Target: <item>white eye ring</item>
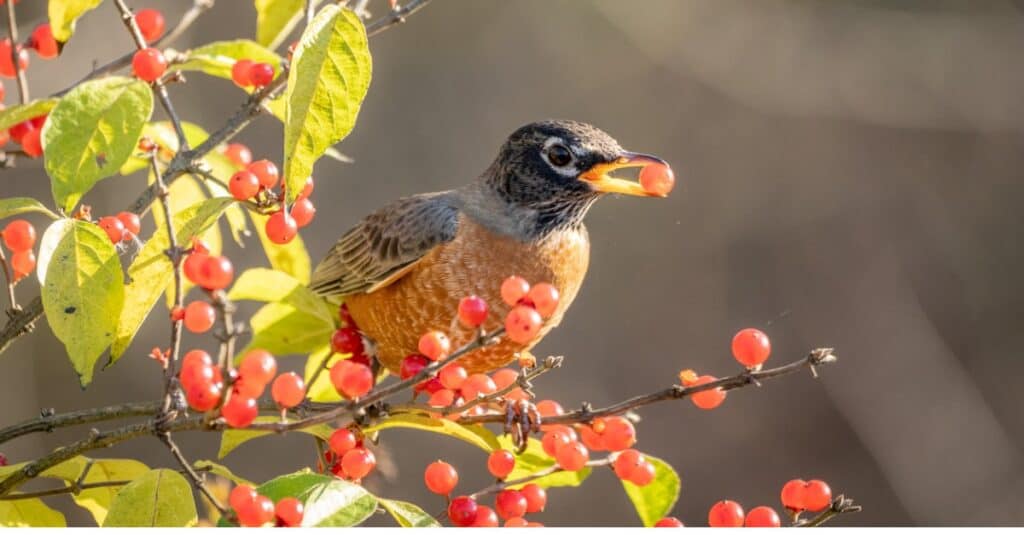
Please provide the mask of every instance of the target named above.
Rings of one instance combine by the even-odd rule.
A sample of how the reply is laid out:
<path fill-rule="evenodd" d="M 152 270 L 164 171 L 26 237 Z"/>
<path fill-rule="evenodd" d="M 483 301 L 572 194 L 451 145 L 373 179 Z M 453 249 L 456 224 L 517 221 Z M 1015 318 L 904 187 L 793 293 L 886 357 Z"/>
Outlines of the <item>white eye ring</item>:
<path fill-rule="evenodd" d="M 572 166 L 576 163 L 576 158 L 572 151 L 562 139 L 557 137 L 552 137 L 545 141 L 542 152 L 542 155 L 546 162 L 561 174 L 574 174 L 575 170 Z"/>

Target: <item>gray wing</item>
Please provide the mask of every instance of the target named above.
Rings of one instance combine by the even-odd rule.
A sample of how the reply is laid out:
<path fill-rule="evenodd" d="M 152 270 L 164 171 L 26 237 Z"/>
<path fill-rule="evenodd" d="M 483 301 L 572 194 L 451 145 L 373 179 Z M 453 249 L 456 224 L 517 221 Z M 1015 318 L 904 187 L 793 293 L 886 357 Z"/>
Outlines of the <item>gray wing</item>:
<path fill-rule="evenodd" d="M 321 296 L 346 295 L 358 293 L 370 293 L 399 279 L 433 248 L 454 239 L 458 223 L 458 210 L 452 201 L 451 192 L 440 192 L 412 196 L 400 199 L 367 216 L 363 221 L 343 235 L 316 268 L 309 287 Z"/>

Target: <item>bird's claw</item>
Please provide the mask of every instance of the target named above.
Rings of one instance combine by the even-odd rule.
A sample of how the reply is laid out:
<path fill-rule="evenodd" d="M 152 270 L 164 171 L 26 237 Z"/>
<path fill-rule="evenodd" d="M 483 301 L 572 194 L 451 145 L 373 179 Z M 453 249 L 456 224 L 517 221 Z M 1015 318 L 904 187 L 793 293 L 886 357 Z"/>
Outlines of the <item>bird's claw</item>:
<path fill-rule="evenodd" d="M 510 434 L 517 450 L 521 454 L 527 447 L 530 433 L 539 431 L 541 423 L 541 416 L 534 403 L 526 400 L 511 400 L 506 403 L 505 433 Z"/>

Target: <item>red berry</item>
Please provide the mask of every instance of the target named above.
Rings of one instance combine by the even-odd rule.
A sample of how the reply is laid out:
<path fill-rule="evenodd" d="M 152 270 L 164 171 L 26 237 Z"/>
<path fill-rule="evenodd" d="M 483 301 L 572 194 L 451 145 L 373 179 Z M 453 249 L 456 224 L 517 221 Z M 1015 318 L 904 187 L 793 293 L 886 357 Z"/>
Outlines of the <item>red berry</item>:
<path fill-rule="evenodd" d="M 340 457 L 353 448 L 357 447 L 358 443 L 358 438 L 354 432 L 347 428 L 341 428 L 334 431 L 329 439 L 328 444 L 332 453 Z"/>
<path fill-rule="evenodd" d="M 541 328 L 542 320 L 541 316 L 534 308 L 523 305 L 517 305 L 508 314 L 505 321 L 505 325 L 508 338 L 514 342 L 525 345 L 534 340 Z"/>
<path fill-rule="evenodd" d="M 399 373 L 400 379 L 405 380 L 415 376 L 421 372 L 430 362 L 423 355 L 413 354 L 407 356 L 400 362 Z"/>
<path fill-rule="evenodd" d="M 681 521 L 674 517 L 666 517 L 661 519 L 654 524 L 654 527 L 665 527 L 669 528 L 678 527 L 684 527 L 684 525 Z"/>
<path fill-rule="evenodd" d="M 615 459 L 612 466 L 616 476 L 623 480 L 629 480 L 634 471 L 640 466 L 647 462 L 643 455 L 638 451 L 634 449 L 628 449 L 621 452 Z"/>
<path fill-rule="evenodd" d="M 275 516 L 279 519 L 280 523 L 287 527 L 297 527 L 301 525 L 304 514 L 304 505 L 298 499 L 291 497 L 287 497 L 279 500 L 275 507 Z"/>
<path fill-rule="evenodd" d="M 448 355 L 451 349 L 451 343 L 447 335 L 440 331 L 429 331 L 421 336 L 418 343 L 418 351 L 424 356 L 433 361 L 441 360 Z"/>
<path fill-rule="evenodd" d="M 807 482 L 801 479 L 794 479 L 787 482 L 783 487 L 781 491 L 781 501 L 784 507 L 790 510 L 799 512 L 806 509 L 804 492 Z"/>
<path fill-rule="evenodd" d="M 641 169 L 639 173 L 638 180 L 645 191 L 650 194 L 663 197 L 667 195 L 673 189 L 675 180 L 673 171 L 670 167 L 664 164 L 648 164 Z"/>
<path fill-rule="evenodd" d="M 428 465 L 425 470 L 424 475 L 424 480 L 425 484 L 430 491 L 436 494 L 447 496 L 457 485 L 459 479 L 457 471 L 449 464 L 439 460 Z"/>
<path fill-rule="evenodd" d="M 165 21 L 164 17 L 160 11 L 155 9 L 141 9 L 135 16 L 136 22 L 140 31 L 147 42 L 157 41 L 162 35 L 165 27 Z"/>
<path fill-rule="evenodd" d="M 5 95 L 5 89 L 1 81 L 0 84 L 0 102 L 4 101 Z M 5 144 L 7 141 L 7 133 L 5 130 L 3 133 L 4 138 L 2 144 Z"/>
<path fill-rule="evenodd" d="M 766 334 L 759 330 L 751 328 L 747 328 L 740 331 L 735 335 L 732 341 L 732 352 L 736 360 L 748 368 L 758 366 L 767 360 L 771 351 L 770 341 Z"/>
<path fill-rule="evenodd" d="M 5 38 L 0 43 L 0 76 L 11 78 L 16 78 L 16 73 L 12 58 L 12 47 L 10 38 Z M 23 71 L 27 68 L 29 61 L 28 52 L 19 45 L 17 48 L 18 62 L 18 69 Z"/>
<path fill-rule="evenodd" d="M 226 146 L 224 150 L 225 156 L 237 166 L 242 167 L 249 165 L 252 161 L 252 154 L 249 148 L 240 143 L 231 143 Z"/>
<path fill-rule="evenodd" d="M 183 365 L 179 375 L 179 380 L 183 388 L 186 392 L 196 387 L 214 384 L 216 375 L 214 366 L 207 364 L 200 364 L 192 366 L 187 366 Z"/>
<path fill-rule="evenodd" d="M 560 295 L 558 290 L 552 285 L 548 283 L 538 283 L 530 288 L 527 294 L 526 298 L 543 318 L 550 318 L 555 312 L 558 305 Z"/>
<path fill-rule="evenodd" d="M 254 63 L 250 68 L 249 75 L 252 85 L 258 88 L 268 85 L 273 81 L 274 75 L 274 67 L 265 63 Z"/>
<path fill-rule="evenodd" d="M 14 281 L 22 279 L 33 271 L 36 265 L 36 258 L 34 254 L 31 250 L 14 252 L 10 260 Z"/>
<path fill-rule="evenodd" d="M 806 483 L 803 492 L 803 504 L 806 510 L 811 511 L 819 511 L 831 505 L 832 497 L 832 493 L 828 484 L 820 480 L 811 480 Z"/>
<path fill-rule="evenodd" d="M 268 189 L 274 187 L 277 183 L 279 179 L 279 173 L 278 169 L 274 163 L 266 159 L 262 159 L 253 162 L 247 166 L 247 170 L 256 175 L 261 186 Z"/>
<path fill-rule="evenodd" d="M 507 520 L 504 525 L 505 528 L 528 527 L 530 526 L 530 523 L 522 517 L 515 517 Z"/>
<path fill-rule="evenodd" d="M 487 464 L 489 472 L 499 479 L 504 479 L 513 471 L 515 464 L 515 456 L 510 452 L 504 449 L 500 449 L 492 452 L 488 458 Z"/>
<path fill-rule="evenodd" d="M 495 511 L 490 507 L 482 505 L 478 505 L 475 519 L 471 525 L 471 527 L 499 527 L 499 520 Z"/>
<path fill-rule="evenodd" d="M 442 389 L 430 394 L 427 404 L 433 407 L 441 408 L 450 406 L 454 403 L 456 395 L 454 391 L 449 389 Z"/>
<path fill-rule="evenodd" d="M 189 406 L 194 410 L 198 412 L 205 412 L 210 410 L 217 406 L 220 401 L 223 387 L 217 383 L 206 382 L 194 385 L 186 391 L 186 400 Z"/>
<path fill-rule="evenodd" d="M 643 487 L 653 482 L 656 475 L 656 471 L 653 464 L 645 460 L 645 461 L 636 466 L 630 474 L 629 481 L 637 486 Z"/>
<path fill-rule="evenodd" d="M 548 399 L 537 401 L 536 408 L 542 417 L 549 417 L 558 416 L 564 414 L 564 408 L 556 401 Z"/>
<path fill-rule="evenodd" d="M 710 527 L 742 527 L 744 519 L 744 512 L 742 508 L 738 503 L 728 500 L 722 500 L 713 505 L 709 511 L 708 522 Z"/>
<path fill-rule="evenodd" d="M 725 400 L 727 393 L 720 388 L 716 388 L 695 393 L 691 397 L 692 402 L 698 407 L 702 409 L 708 410 L 716 408 Z M 718 379 L 713 376 L 707 375 L 702 375 L 690 384 L 685 386 L 698 386 L 716 381 Z"/>
<path fill-rule="evenodd" d="M 242 484 L 237 486 L 232 489 L 229 495 L 229 504 L 236 512 L 249 506 L 255 499 L 257 495 L 256 491 L 251 486 Z"/>
<path fill-rule="evenodd" d="M 510 306 L 514 306 L 518 304 L 520 300 L 526 296 L 530 289 L 530 283 L 521 277 L 513 275 L 505 279 L 502 283 L 500 289 L 501 296 L 504 302 Z"/>
<path fill-rule="evenodd" d="M 258 178 L 251 172 L 244 169 L 233 174 L 229 182 L 229 188 L 230 192 L 235 199 L 242 201 L 247 200 L 253 197 L 259 192 L 260 186 Z"/>
<path fill-rule="evenodd" d="M 489 308 L 487 302 L 483 299 L 475 295 L 471 295 L 461 299 L 458 306 L 458 316 L 461 323 L 465 326 L 470 328 L 474 328 L 483 324 L 487 317 Z"/>
<path fill-rule="evenodd" d="M 635 428 L 629 420 L 619 416 L 614 416 L 602 419 L 604 426 L 603 432 L 601 433 L 603 446 L 610 451 L 619 451 L 630 447 L 636 443 L 636 433 Z"/>
<path fill-rule="evenodd" d="M 262 526 L 274 520 L 275 512 L 275 508 L 272 500 L 265 496 L 257 495 L 252 501 L 241 509 L 236 511 L 238 518 L 240 524 L 245 527 L 255 527 Z"/>
<path fill-rule="evenodd" d="M 208 256 L 199 267 L 198 280 L 193 280 L 193 282 L 202 287 L 209 290 L 214 290 L 223 289 L 230 285 L 233 278 L 233 267 L 230 261 L 226 257 L 220 256 Z"/>
<path fill-rule="evenodd" d="M 374 454 L 365 448 L 357 447 L 348 451 L 342 456 L 341 465 L 344 472 L 350 479 L 357 480 L 361 479 L 370 473 L 375 466 L 376 462 Z"/>
<path fill-rule="evenodd" d="M 311 195 L 314 190 L 314 184 L 313 177 L 311 176 L 306 178 L 303 188 L 298 197 L 298 199 L 308 199 Z"/>
<path fill-rule="evenodd" d="M 183 273 L 190 282 L 197 284 L 201 277 L 200 273 L 203 265 L 210 255 L 200 252 L 194 252 L 187 255 L 182 263 Z"/>
<path fill-rule="evenodd" d="M 18 252 L 31 250 L 36 240 L 36 232 L 33 225 L 26 220 L 22 219 L 16 219 L 7 224 L 7 225 L 0 234 L 5 245 L 13 252 Z"/>
<path fill-rule="evenodd" d="M 186 374 L 191 375 L 193 370 L 205 367 L 212 367 L 212 360 L 210 356 L 206 351 L 200 350 L 189 350 L 181 360 L 180 374 L 183 378 Z"/>
<path fill-rule="evenodd" d="M 258 413 L 258 407 L 255 399 L 233 394 L 221 409 L 221 413 L 228 425 L 234 428 L 244 428 L 250 425 L 255 419 Z"/>
<path fill-rule="evenodd" d="M 339 393 L 350 399 L 360 397 L 371 391 L 373 384 L 373 374 L 370 368 L 363 364 L 352 362 L 348 360 L 342 360 L 333 365 L 330 371 L 330 377 L 333 385 Z"/>
<path fill-rule="evenodd" d="M 117 214 L 117 219 L 120 220 L 125 228 L 125 240 L 130 240 L 132 236 L 137 236 L 141 230 L 141 224 L 139 216 L 133 212 L 123 211 Z"/>
<path fill-rule="evenodd" d="M 216 316 L 214 308 L 208 303 L 204 301 L 193 301 L 186 306 L 184 313 L 184 323 L 186 328 L 193 333 L 205 333 L 213 326 Z"/>
<path fill-rule="evenodd" d="M 331 339 L 332 348 L 335 352 L 345 354 L 362 353 L 364 350 L 363 338 L 357 329 L 349 327 L 342 327 L 334 332 Z"/>
<path fill-rule="evenodd" d="M 38 129 L 42 129 L 45 124 L 48 117 L 48 114 L 37 116 L 29 120 L 33 126 Z"/>
<path fill-rule="evenodd" d="M 272 397 L 277 404 L 283 408 L 291 408 L 300 404 L 305 397 L 306 391 L 303 379 L 293 372 L 288 372 L 277 377 L 272 384 L 271 391 Z"/>
<path fill-rule="evenodd" d="M 577 441 L 573 441 L 566 444 L 557 445 L 555 458 L 558 465 L 563 469 L 569 471 L 578 471 L 585 467 L 589 459 L 589 452 L 584 445 Z"/>
<path fill-rule="evenodd" d="M 259 349 L 253 349 L 245 354 L 239 366 L 238 373 L 239 379 L 248 384 L 257 385 L 261 394 L 263 389 L 274 377 L 277 371 L 277 365 L 276 360 L 269 352 Z M 252 397 L 258 397 L 258 394 Z"/>
<path fill-rule="evenodd" d="M 477 504 L 475 500 L 467 496 L 459 496 L 450 501 L 448 508 L 448 516 L 452 523 L 460 527 L 468 527 L 474 523 L 478 510 Z"/>
<path fill-rule="evenodd" d="M 9 129 L 10 136 L 17 144 L 22 144 L 24 138 L 28 133 L 36 128 L 32 123 L 30 119 L 16 124 Z"/>
<path fill-rule="evenodd" d="M 758 506 L 748 512 L 744 523 L 744 527 L 781 527 L 781 522 L 780 517 L 773 508 L 765 506 Z"/>
<path fill-rule="evenodd" d="M 251 74 L 251 69 L 254 63 L 254 62 L 248 59 L 237 60 L 232 66 L 231 75 L 233 82 L 240 87 L 244 88 L 252 85 Z"/>
<path fill-rule="evenodd" d="M 268 219 L 265 226 L 265 231 L 268 238 L 273 242 L 277 244 L 286 244 L 293 240 L 297 234 L 298 227 L 294 218 L 282 210 L 274 213 Z"/>
<path fill-rule="evenodd" d="M 114 216 L 106 216 L 99 219 L 97 224 L 108 236 L 112 243 L 116 244 L 121 242 L 123 239 L 125 228 L 122 222 Z"/>
<path fill-rule="evenodd" d="M 167 63 L 166 59 L 160 51 L 154 48 L 144 48 L 135 53 L 132 61 L 133 71 L 138 78 L 147 82 L 152 82 L 158 79 L 163 75 L 167 68 Z"/>
<path fill-rule="evenodd" d="M 527 513 L 534 513 L 541 512 L 545 509 L 547 497 L 545 489 L 534 483 L 531 483 L 524 486 L 520 489 L 521 494 L 526 498 L 527 504 Z"/>
<path fill-rule="evenodd" d="M 497 386 L 491 378 L 485 374 L 477 373 L 469 376 L 463 383 L 461 387 L 462 397 L 468 401 L 475 399 L 480 396 L 485 396 L 493 393 L 497 390 Z"/>
<path fill-rule="evenodd" d="M 591 425 L 581 425 L 576 428 L 580 436 L 581 442 L 589 449 L 593 451 L 598 451 L 607 450 L 606 445 L 605 447 L 603 436 L 595 431 Z M 542 429 L 550 427 L 542 425 Z"/>
<path fill-rule="evenodd" d="M 35 27 L 30 36 L 29 41 L 29 46 L 35 50 L 41 58 L 48 59 L 56 57 L 59 53 L 58 44 L 53 35 L 51 27 L 49 23 L 43 23 Z"/>
<path fill-rule="evenodd" d="M 37 158 L 43 154 L 43 149 L 41 145 L 41 130 L 37 128 L 33 128 L 26 133 L 21 139 L 22 148 L 26 155 L 33 158 Z"/>
<path fill-rule="evenodd" d="M 517 490 L 507 489 L 500 492 L 497 496 L 495 502 L 495 509 L 497 513 L 501 518 L 506 519 L 521 517 L 526 514 L 527 506 L 527 499 Z"/>
<path fill-rule="evenodd" d="M 307 198 L 299 198 L 293 205 L 290 213 L 298 228 L 302 228 L 308 225 L 313 219 L 316 213 L 316 209 L 312 202 Z"/>
<path fill-rule="evenodd" d="M 459 389 L 464 383 L 469 374 L 463 366 L 456 364 L 450 364 L 440 369 L 438 376 L 441 383 L 445 388 L 455 390 Z"/>
<path fill-rule="evenodd" d="M 559 446 L 570 443 L 574 441 L 573 437 L 566 430 L 565 426 L 559 426 L 547 432 L 542 436 L 542 446 L 544 451 L 551 457 L 555 457 Z"/>

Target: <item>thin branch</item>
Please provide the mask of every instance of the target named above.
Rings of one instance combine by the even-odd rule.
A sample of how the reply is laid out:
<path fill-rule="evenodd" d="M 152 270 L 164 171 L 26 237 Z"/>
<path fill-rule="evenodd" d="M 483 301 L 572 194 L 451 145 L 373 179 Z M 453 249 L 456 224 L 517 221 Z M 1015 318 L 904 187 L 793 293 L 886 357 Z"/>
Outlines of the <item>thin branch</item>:
<path fill-rule="evenodd" d="M 11 44 L 11 58 L 16 75 L 20 101 L 23 105 L 30 100 L 27 78 L 25 72 L 21 69 L 19 61 L 20 50 L 18 35 L 14 1 L 6 2 L 7 6 L 7 18 L 8 34 Z"/>
<path fill-rule="evenodd" d="M 862 506 L 854 504 L 853 500 L 841 494 L 834 498 L 829 508 L 823 511 L 816 516 L 805 521 L 798 521 L 793 527 L 818 527 L 837 516 L 843 514 L 862 512 Z"/>
<path fill-rule="evenodd" d="M 367 36 L 373 36 L 383 32 L 392 27 L 401 23 L 404 23 L 406 18 L 427 5 L 431 0 L 410 0 L 408 3 L 391 11 L 388 15 L 371 22 L 366 25 Z"/>
<path fill-rule="evenodd" d="M 27 305 L 23 307 L 21 311 L 11 315 L 6 325 L 0 331 L 0 353 L 7 349 L 12 342 L 22 335 L 31 331 L 35 322 L 43 313 L 43 307 L 41 297 L 37 296 Z"/>
<path fill-rule="evenodd" d="M 159 410 L 161 401 L 148 401 L 144 402 L 127 403 L 119 405 L 100 408 L 87 409 L 60 414 L 52 414 L 53 410 L 44 410 L 40 417 L 24 421 L 0 430 L 0 444 L 21 436 L 38 432 L 51 432 L 56 429 L 70 426 L 97 423 L 111 420 L 138 417 L 151 417 Z"/>
<path fill-rule="evenodd" d="M 305 0 L 304 11 L 305 25 L 308 27 L 312 22 L 314 17 L 315 11 L 316 0 Z"/>
<path fill-rule="evenodd" d="M 563 357 L 547 357 L 542 365 L 528 370 L 524 373 L 513 383 L 488 395 L 481 396 L 473 400 L 469 400 L 462 405 L 458 406 L 453 405 L 445 408 L 440 411 L 442 415 L 447 415 L 458 412 L 464 412 L 480 404 L 492 403 L 517 388 L 521 388 L 525 391 L 529 391 L 532 386 L 530 381 L 556 368 L 560 367 L 563 361 Z"/>
<path fill-rule="evenodd" d="M 4 496 L 0 496 L 0 501 L 6 501 L 45 497 L 64 494 L 77 494 L 82 491 L 91 489 L 109 487 L 129 485 L 130 480 L 113 480 L 111 481 L 105 481 L 89 483 L 84 483 L 77 486 L 66 486 L 57 488 L 34 492 L 11 494 Z"/>
<path fill-rule="evenodd" d="M 20 310 L 17 304 L 14 288 L 15 282 L 12 268 L 8 262 L 2 247 L 0 247 L 0 268 L 2 270 L 6 283 L 7 294 L 10 306 L 9 309 L 9 316 Z"/>
<path fill-rule="evenodd" d="M 556 464 L 552 466 L 518 479 L 513 480 L 501 481 L 478 491 L 469 496 L 475 499 L 487 495 L 497 493 L 507 488 L 525 484 L 553 474 L 566 471 Z M 614 461 L 615 455 L 610 455 L 604 458 L 588 461 L 585 465 L 590 468 L 610 465 Z"/>
<path fill-rule="evenodd" d="M 169 432 L 164 432 L 159 435 L 160 440 L 165 444 L 196 488 L 201 492 L 220 513 L 225 518 L 230 517 L 230 512 L 207 487 L 203 478 L 196 471 L 184 456 L 174 441 L 173 441 Z"/>

